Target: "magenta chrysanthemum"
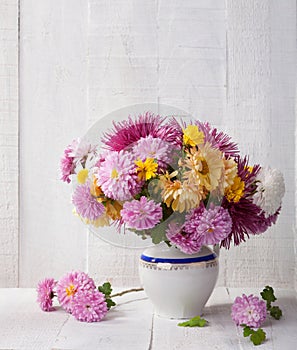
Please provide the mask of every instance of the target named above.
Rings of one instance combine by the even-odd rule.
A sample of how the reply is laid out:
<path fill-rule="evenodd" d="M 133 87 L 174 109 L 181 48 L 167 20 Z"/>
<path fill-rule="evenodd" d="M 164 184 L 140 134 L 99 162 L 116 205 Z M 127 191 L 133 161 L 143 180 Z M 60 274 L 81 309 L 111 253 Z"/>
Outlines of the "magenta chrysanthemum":
<path fill-rule="evenodd" d="M 177 123 L 168 122 L 164 124 L 165 118 L 155 115 L 149 112 L 144 113 L 134 120 L 130 117 L 126 120 L 118 123 L 113 123 L 115 129 L 105 134 L 102 141 L 111 151 L 119 151 L 123 150 L 137 142 L 140 138 L 144 138 L 150 135 L 155 138 L 160 138 L 167 142 L 180 148 L 181 146 L 181 128 L 177 128 Z"/>
<path fill-rule="evenodd" d="M 69 273 L 68 273 L 59 280 L 56 287 L 57 296 L 60 303 L 63 308 L 68 312 L 72 312 L 73 304 L 73 299 L 75 294 L 80 291 L 92 291 L 96 289 L 95 283 L 94 283 L 93 279 L 89 277 L 86 273 L 78 271 L 74 271 Z"/>
<path fill-rule="evenodd" d="M 152 200 L 148 200 L 145 196 L 141 196 L 140 200 L 133 200 L 129 202 L 125 202 L 121 211 L 122 221 L 126 224 L 128 228 L 132 228 L 138 230 L 143 230 L 152 228 L 158 224 L 162 218 L 162 209 L 160 203 L 156 203 Z"/>
<path fill-rule="evenodd" d="M 37 286 L 37 302 L 39 303 L 40 307 L 43 311 L 51 311 L 53 310 L 53 306 L 54 289 L 57 283 L 53 278 L 47 278 L 42 281 L 39 282 Z"/>
<path fill-rule="evenodd" d="M 159 138 L 154 138 L 150 135 L 140 139 L 133 147 L 133 152 L 135 159 L 140 159 L 144 162 L 146 158 L 152 158 L 156 160 L 158 164 L 162 167 L 166 167 L 170 162 L 171 155 L 173 151 L 173 147 L 167 142 Z"/>
<path fill-rule="evenodd" d="M 230 234 L 232 226 L 232 221 L 230 216 L 227 210 L 219 206 L 216 206 L 212 203 L 208 209 L 205 208 L 203 204 L 198 208 L 191 211 L 191 213 L 186 216 L 186 222 L 184 226 L 185 232 L 190 234 L 194 236 L 201 237 L 203 244 L 218 244 Z"/>
<path fill-rule="evenodd" d="M 73 299 L 73 303 L 72 314 L 77 320 L 84 322 L 98 322 L 102 320 L 108 311 L 107 304 L 105 298 L 103 294 L 97 290 L 91 290 L 93 291 L 85 290 L 81 290 L 76 293 Z"/>
<path fill-rule="evenodd" d="M 85 183 L 87 184 L 79 185 L 76 187 L 72 197 L 72 201 L 76 209 L 77 214 L 79 214 L 82 218 L 90 220 L 95 220 L 99 218 L 103 213 L 105 209 L 102 203 L 98 202 L 95 197 L 93 197 L 90 191 L 90 187 L 89 183 Z"/>
<path fill-rule="evenodd" d="M 70 155 L 72 152 L 72 150 L 69 145 L 64 151 L 64 154 L 62 158 L 61 159 L 60 165 L 61 173 L 61 180 L 65 182 L 70 183 L 71 182 L 70 175 L 74 174 L 75 172 L 75 168 L 74 157 L 70 156 Z"/>
<path fill-rule="evenodd" d="M 203 244 L 203 237 L 197 235 L 193 235 L 183 232 L 183 226 L 180 225 L 174 222 L 171 222 L 168 226 L 167 230 L 166 231 L 166 235 L 170 242 L 180 249 L 183 252 L 187 254 L 193 254 L 198 252 L 201 248 Z"/>
<path fill-rule="evenodd" d="M 240 325 L 244 324 L 250 327 L 256 328 L 260 327 L 266 318 L 267 311 L 265 301 L 261 300 L 256 296 L 251 295 L 247 297 L 244 293 L 241 297 L 237 297 L 234 302 L 232 306 L 232 310 L 231 314 L 232 318 L 236 325 Z"/>
<path fill-rule="evenodd" d="M 106 156 L 105 160 L 101 163 L 100 167 L 95 175 L 98 179 L 97 183 L 101 188 L 106 196 L 112 199 L 122 201 L 131 199 L 135 195 L 140 191 L 142 183 L 138 180 L 136 170 L 135 160 L 132 154 L 122 151 L 118 152 L 111 152 Z"/>

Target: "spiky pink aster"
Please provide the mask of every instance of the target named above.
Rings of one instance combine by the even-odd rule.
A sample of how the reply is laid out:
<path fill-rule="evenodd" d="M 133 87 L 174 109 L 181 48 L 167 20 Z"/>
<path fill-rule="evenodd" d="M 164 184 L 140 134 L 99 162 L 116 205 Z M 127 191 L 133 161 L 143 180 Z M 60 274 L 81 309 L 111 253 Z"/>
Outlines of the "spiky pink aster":
<path fill-rule="evenodd" d="M 183 226 L 177 223 L 173 222 L 171 222 L 168 226 L 167 230 L 166 231 L 166 235 L 170 242 L 180 249 L 183 252 L 187 254 L 192 254 L 196 253 L 200 250 L 203 245 L 203 240 L 201 236 L 195 235 L 190 234 L 183 231 Z"/>
<path fill-rule="evenodd" d="M 71 180 L 70 176 L 75 173 L 75 168 L 76 166 L 74 162 L 74 157 L 70 156 L 70 155 L 72 152 L 72 150 L 69 145 L 64 151 L 64 154 L 60 161 L 61 179 L 63 181 L 69 183 L 71 182 Z"/>
<path fill-rule="evenodd" d="M 104 213 L 105 209 L 103 204 L 97 201 L 95 197 L 93 197 L 90 191 L 90 185 L 88 181 L 87 183 L 80 185 L 76 187 L 72 197 L 72 203 L 74 204 L 76 211 L 82 218 L 87 219 L 92 221 L 97 219 Z"/>
<path fill-rule="evenodd" d="M 43 311 L 52 311 L 53 309 L 53 305 L 54 289 L 57 283 L 53 278 L 46 278 L 38 283 L 37 288 L 37 302 L 39 303 L 40 307 Z"/>
<path fill-rule="evenodd" d="M 150 112 L 147 112 L 133 119 L 130 115 L 128 119 L 121 122 L 114 122 L 113 125 L 114 129 L 104 135 L 102 141 L 107 147 L 109 149 L 113 151 L 120 151 L 125 149 L 137 142 L 140 138 L 150 136 L 161 139 L 180 148 L 181 146 L 181 129 L 176 127 L 176 123 L 165 122 L 165 118 Z"/>
<path fill-rule="evenodd" d="M 93 279 L 89 277 L 86 273 L 79 271 L 75 271 L 68 273 L 61 278 L 58 282 L 56 287 L 56 291 L 58 299 L 61 305 L 66 311 L 71 313 L 73 308 L 73 299 L 76 293 L 80 291 L 92 291 L 96 289 L 95 283 L 94 283 Z"/>
<path fill-rule="evenodd" d="M 132 228 L 138 230 L 144 230 L 149 229 L 155 227 L 159 223 L 162 218 L 162 209 L 160 203 L 157 203 L 152 200 L 148 200 L 145 196 L 141 196 L 140 200 L 133 200 L 129 202 L 125 202 L 121 211 L 122 221 L 126 224 L 128 228 Z"/>
<path fill-rule="evenodd" d="M 240 153 L 239 152 L 237 144 L 231 141 L 231 137 L 221 131 L 219 132 L 216 128 L 212 128 L 210 124 L 207 122 L 195 121 L 195 123 L 204 134 L 205 136 L 204 141 L 206 142 L 204 143 L 209 142 L 213 147 L 218 149 L 225 154 L 226 158 L 230 156 L 233 157 Z"/>
<path fill-rule="evenodd" d="M 100 167 L 96 173 L 94 174 L 97 179 L 97 183 L 101 188 L 106 196 L 112 199 L 121 201 L 128 200 L 138 193 L 143 183 L 138 180 L 136 171 L 135 160 L 132 154 L 124 151 L 118 152 L 110 152 L 106 155 L 105 160 L 101 163 Z"/>
<path fill-rule="evenodd" d="M 74 296 L 73 300 L 72 315 L 78 320 L 84 322 L 99 322 L 104 318 L 108 311 L 107 304 L 104 295 L 96 289 L 94 290 L 81 290 L 77 292 Z"/>
<path fill-rule="evenodd" d="M 232 226 L 232 221 L 230 216 L 227 210 L 219 206 L 216 206 L 212 203 L 209 208 L 206 209 L 202 203 L 199 208 L 192 210 L 186 217 L 184 228 L 185 232 L 189 233 L 194 237 L 200 237 L 203 244 L 218 244 L 223 240 L 230 234 Z"/>
<path fill-rule="evenodd" d="M 240 325 L 244 324 L 250 327 L 257 328 L 261 326 L 265 320 L 267 314 L 266 303 L 262 300 L 261 300 L 256 296 L 251 295 L 247 296 L 243 293 L 242 297 L 237 297 L 234 302 L 232 306 L 232 310 L 231 314 L 232 318 L 236 325 Z"/>

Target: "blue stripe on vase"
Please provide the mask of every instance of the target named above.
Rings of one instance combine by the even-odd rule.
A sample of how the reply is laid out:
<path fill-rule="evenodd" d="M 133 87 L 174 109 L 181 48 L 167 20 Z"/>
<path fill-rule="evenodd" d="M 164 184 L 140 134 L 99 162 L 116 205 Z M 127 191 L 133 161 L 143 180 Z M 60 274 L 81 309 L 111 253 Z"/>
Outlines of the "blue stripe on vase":
<path fill-rule="evenodd" d="M 184 258 L 159 258 L 147 256 L 143 254 L 141 256 L 141 260 L 148 262 L 155 263 L 162 263 L 181 264 L 194 263 L 199 262 L 203 262 L 211 260 L 213 260 L 216 258 L 216 254 L 211 254 L 204 256 L 200 257 Z"/>

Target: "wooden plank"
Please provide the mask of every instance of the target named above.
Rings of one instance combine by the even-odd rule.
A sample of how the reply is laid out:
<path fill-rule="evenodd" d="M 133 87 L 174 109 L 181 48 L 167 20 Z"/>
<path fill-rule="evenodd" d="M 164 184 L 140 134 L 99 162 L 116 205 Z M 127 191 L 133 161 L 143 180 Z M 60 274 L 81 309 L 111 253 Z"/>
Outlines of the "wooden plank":
<path fill-rule="evenodd" d="M 18 251 L 19 239 L 18 235 L 19 223 L 18 224 L 19 217 L 18 192 L 19 188 L 18 179 L 19 168 L 18 151 L 18 49 L 18 0 L 1 0 L 0 3 L 0 141 L 0 166 L 1 170 L 0 179 L 0 264 L 0 287 L 16 287 L 18 284 Z"/>

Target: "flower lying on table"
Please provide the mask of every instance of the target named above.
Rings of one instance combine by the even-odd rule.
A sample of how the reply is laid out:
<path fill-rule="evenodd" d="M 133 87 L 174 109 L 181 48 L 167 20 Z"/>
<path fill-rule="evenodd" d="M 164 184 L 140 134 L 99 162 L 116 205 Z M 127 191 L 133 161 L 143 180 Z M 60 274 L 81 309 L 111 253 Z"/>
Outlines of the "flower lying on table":
<path fill-rule="evenodd" d="M 174 117 L 167 118 L 147 112 L 134 119 L 130 117 L 125 121 L 114 123 L 113 129 L 103 135 L 101 148 L 91 144 L 85 140 L 75 140 L 65 149 L 61 164 L 62 180 L 69 183 L 73 179 L 76 184 L 72 198 L 76 213 L 86 224 L 96 227 L 115 224 L 119 229 L 126 228 L 145 238 L 150 237 L 155 244 L 164 241 L 170 245 L 174 245 L 184 252 L 190 254 L 198 252 L 204 244 L 217 244 L 228 249 L 232 241 L 237 246 L 251 236 L 262 233 L 275 223 L 280 210 L 285 188 L 283 177 L 279 170 L 262 167 L 258 164 L 250 165 L 247 157 L 240 156 L 237 146 L 227 135 L 206 123 L 195 120 L 185 123 L 179 123 Z"/>

